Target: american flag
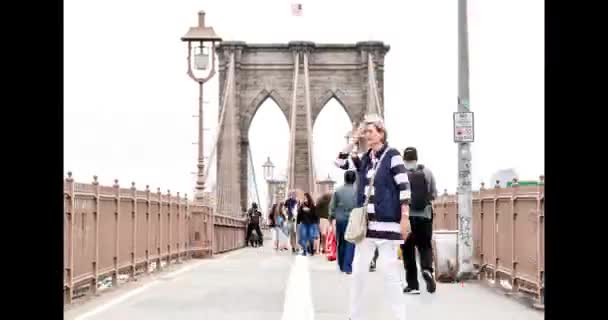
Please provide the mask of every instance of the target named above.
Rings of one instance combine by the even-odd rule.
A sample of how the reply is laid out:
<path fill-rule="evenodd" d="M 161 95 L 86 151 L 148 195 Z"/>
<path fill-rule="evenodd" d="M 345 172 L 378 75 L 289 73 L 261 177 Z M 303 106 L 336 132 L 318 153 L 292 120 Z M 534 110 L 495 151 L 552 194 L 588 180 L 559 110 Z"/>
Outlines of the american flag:
<path fill-rule="evenodd" d="M 293 16 L 302 16 L 302 4 L 296 3 L 292 3 L 291 6 L 291 11 Z"/>

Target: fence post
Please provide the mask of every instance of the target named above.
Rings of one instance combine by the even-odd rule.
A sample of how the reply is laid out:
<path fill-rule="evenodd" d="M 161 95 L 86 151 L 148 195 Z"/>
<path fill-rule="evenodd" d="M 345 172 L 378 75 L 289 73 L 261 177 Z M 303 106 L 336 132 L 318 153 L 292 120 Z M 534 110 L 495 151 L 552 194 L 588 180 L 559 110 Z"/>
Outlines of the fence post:
<path fill-rule="evenodd" d="M 137 265 L 136 258 L 137 231 L 137 193 L 134 181 L 131 185 L 132 203 L 132 240 L 131 261 L 131 265 L 130 278 L 135 280 L 136 269 Z"/>
<path fill-rule="evenodd" d="M 215 237 L 215 213 L 214 208 L 209 207 L 208 214 L 208 226 L 209 230 L 208 234 L 210 238 L 210 244 L 211 248 L 210 253 L 210 257 L 213 257 L 214 253 L 215 243 L 216 242 Z M 219 242 L 218 244 L 218 252 L 219 250 Z"/>
<path fill-rule="evenodd" d="M 544 200 L 544 189 L 545 179 L 544 175 L 539 176 L 539 181 L 537 197 L 537 213 L 538 215 L 537 232 L 537 283 L 539 284 L 537 290 L 537 301 L 534 305 L 535 308 L 540 309 L 544 309 L 544 282 L 545 278 L 544 273 L 544 262 L 542 261 L 544 258 L 544 254 L 541 258 L 541 252 L 544 248 L 541 246 L 541 242 L 544 241 L 544 219 L 545 215 L 544 208 L 542 208 L 541 204 Z"/>
<path fill-rule="evenodd" d="M 448 207 L 447 209 L 448 201 L 448 196 L 447 189 L 444 189 L 444 193 L 442 201 L 442 209 L 443 217 L 441 223 L 442 221 L 441 229 L 448 229 L 447 225 L 447 221 Z"/>
<path fill-rule="evenodd" d="M 459 193 L 457 190 L 455 193 L 455 200 L 454 198 L 455 206 L 455 218 L 456 226 L 455 230 L 458 230 L 460 233 L 459 226 L 460 226 L 459 221 L 459 216 L 458 203 Z M 460 240 L 460 237 L 459 238 Z"/>
<path fill-rule="evenodd" d="M 497 208 L 500 185 L 500 180 L 496 180 L 496 183 L 494 187 L 494 211 L 493 215 L 494 215 L 493 240 L 493 249 L 494 265 L 492 278 L 495 285 L 499 285 L 497 277 L 497 271 L 499 263 L 498 250 L 497 248 L 498 244 L 498 219 L 499 213 Z"/>
<path fill-rule="evenodd" d="M 64 288 L 64 302 L 68 304 L 72 304 L 73 294 L 73 267 L 74 263 L 73 248 L 73 221 L 74 199 L 74 181 L 72 177 L 72 171 L 68 172 L 68 176 L 65 180 L 65 184 L 67 185 L 67 190 L 68 204 L 65 210 L 65 217 L 67 224 L 67 228 L 68 234 L 67 239 L 63 240 L 68 242 L 68 263 L 66 267 L 65 265 L 64 277 L 67 277 L 67 288 Z"/>
<path fill-rule="evenodd" d="M 157 266 L 157 270 L 162 270 L 162 250 L 161 248 L 162 242 L 162 195 L 159 186 L 159 188 L 157 188 L 157 193 L 159 210 L 158 217 L 158 242 L 156 247 L 157 253 L 157 260 L 156 258 Z"/>
<path fill-rule="evenodd" d="M 186 252 L 186 259 L 190 259 L 191 257 L 190 247 L 189 246 L 190 242 L 190 238 L 191 216 L 190 207 L 189 205 L 187 193 L 183 196 L 185 196 L 184 203 L 185 201 L 185 220 L 186 218 L 185 228 L 184 249 Z"/>
<path fill-rule="evenodd" d="M 119 238 L 120 232 L 119 226 L 120 222 L 120 186 L 117 179 L 115 179 L 113 187 L 115 192 L 115 245 L 114 266 L 114 272 L 112 276 L 112 287 L 118 286 L 119 266 L 119 260 L 120 236 Z"/>
<path fill-rule="evenodd" d="M 145 189 L 146 195 L 146 241 L 145 260 L 146 258 L 145 267 L 145 273 L 147 274 L 149 273 L 150 263 L 150 229 L 151 225 L 150 220 L 150 209 L 151 205 L 150 198 L 150 192 L 149 185 L 146 185 L 146 191 Z"/>
<path fill-rule="evenodd" d="M 92 264 L 93 272 L 94 277 L 90 285 L 90 292 L 95 295 L 97 294 L 97 285 L 99 274 L 99 222 L 100 200 L 100 188 L 97 175 L 96 174 L 93 178 L 94 193 L 95 197 L 94 199 L 95 203 L 95 208 L 93 213 L 94 227 L 94 260 Z"/>
<path fill-rule="evenodd" d="M 168 219 L 168 227 L 167 225 L 168 230 L 167 249 L 168 250 L 167 255 L 167 264 L 168 266 L 171 262 L 172 252 L 171 248 L 172 246 L 171 240 L 172 242 L 172 229 L 171 231 L 172 223 L 171 219 L 172 207 L 172 202 L 171 193 L 169 189 L 167 190 L 168 204 L 168 211 L 167 215 Z"/>
<path fill-rule="evenodd" d="M 178 264 L 181 264 L 181 260 L 180 257 L 182 252 L 181 243 L 181 237 L 183 237 L 183 235 L 181 231 L 181 226 L 182 222 L 180 219 L 182 215 L 181 214 L 181 208 L 182 208 L 181 204 L 180 193 L 178 192 L 176 193 L 177 207 L 177 220 L 176 218 L 177 224 L 177 237 L 176 241 L 177 251 L 177 256 L 176 260 Z"/>
<path fill-rule="evenodd" d="M 518 215 L 516 204 L 517 199 L 519 190 L 519 184 L 517 178 L 513 178 L 512 183 L 511 207 L 512 217 L 512 221 L 511 254 L 512 269 L 511 272 L 511 279 L 512 293 L 517 293 L 519 290 L 519 283 L 517 280 L 517 266 L 519 262 L 516 256 L 515 246 L 516 226 Z"/>
<path fill-rule="evenodd" d="M 479 241 L 480 245 L 479 248 L 480 252 L 479 257 L 480 255 L 480 266 L 486 265 L 486 258 L 484 252 L 484 210 L 483 203 L 485 188 L 485 183 L 481 182 L 479 194 L 480 221 L 479 219 L 480 229 Z M 483 273 L 480 274 L 482 278 L 485 278 L 485 273 L 481 272 Z"/>

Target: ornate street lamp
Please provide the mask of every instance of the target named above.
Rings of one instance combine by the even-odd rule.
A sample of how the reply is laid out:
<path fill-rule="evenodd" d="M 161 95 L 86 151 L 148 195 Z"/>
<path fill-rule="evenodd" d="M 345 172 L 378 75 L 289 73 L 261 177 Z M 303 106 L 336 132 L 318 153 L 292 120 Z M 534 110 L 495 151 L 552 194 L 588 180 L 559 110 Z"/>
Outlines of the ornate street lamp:
<path fill-rule="evenodd" d="M 188 52 L 187 56 L 188 70 L 187 72 L 188 76 L 199 84 L 199 106 L 198 151 L 198 170 L 197 175 L 195 200 L 201 202 L 204 200 L 204 184 L 205 180 L 204 173 L 203 133 L 203 84 L 207 81 L 212 78 L 215 73 L 215 43 L 223 40 L 217 35 L 212 27 L 207 27 L 204 22 L 205 12 L 199 11 L 198 26 L 190 28 L 186 35 L 181 38 L 181 40 L 188 43 Z M 206 71 L 209 67 L 209 60 L 211 60 L 211 69 L 207 75 L 202 77 L 196 77 L 193 71 L 191 58 L 193 49 L 193 43 L 195 45 L 194 54 L 194 64 L 196 70 Z"/>
<path fill-rule="evenodd" d="M 273 176 L 274 165 L 271 161 L 269 157 L 267 157 L 267 159 L 266 163 L 264 163 L 262 167 L 263 167 L 264 177 L 267 181 L 272 180 Z"/>

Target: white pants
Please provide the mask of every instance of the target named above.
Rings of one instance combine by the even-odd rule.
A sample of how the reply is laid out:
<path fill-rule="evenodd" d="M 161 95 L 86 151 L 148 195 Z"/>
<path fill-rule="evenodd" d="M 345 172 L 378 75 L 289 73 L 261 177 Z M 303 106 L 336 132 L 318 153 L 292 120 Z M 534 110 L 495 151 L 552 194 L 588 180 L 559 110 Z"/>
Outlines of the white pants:
<path fill-rule="evenodd" d="M 290 248 L 289 238 L 283 232 L 280 228 L 281 227 L 273 227 L 272 229 L 271 227 L 272 237 L 273 241 L 278 241 L 279 248 L 280 247 L 285 247 Z"/>
<path fill-rule="evenodd" d="M 273 227 L 269 230 L 271 230 L 272 237 L 272 241 L 278 241 L 279 239 L 279 232 L 278 227 Z"/>
<path fill-rule="evenodd" d="M 403 241 L 386 240 L 380 239 L 366 238 L 355 246 L 355 253 L 353 263 L 353 284 L 351 289 L 350 304 L 350 320 L 361 320 L 365 319 L 363 310 L 366 303 L 363 299 L 363 295 L 366 278 L 369 274 L 369 264 L 373 257 L 376 246 L 379 254 L 376 267 L 378 271 L 382 272 L 384 280 L 383 296 L 377 297 L 378 301 L 374 301 L 371 303 L 382 303 L 386 301 L 396 320 L 406 320 L 405 299 L 403 295 L 401 281 L 402 262 L 398 258 L 398 251 L 399 245 Z M 368 317 L 369 320 L 374 317 Z"/>

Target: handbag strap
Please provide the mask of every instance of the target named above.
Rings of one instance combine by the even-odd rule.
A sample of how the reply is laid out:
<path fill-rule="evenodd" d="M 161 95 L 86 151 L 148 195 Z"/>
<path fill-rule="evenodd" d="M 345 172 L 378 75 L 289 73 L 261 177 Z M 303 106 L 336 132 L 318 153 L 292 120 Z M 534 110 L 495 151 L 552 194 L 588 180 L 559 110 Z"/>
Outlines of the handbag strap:
<path fill-rule="evenodd" d="M 382 154 L 380 158 L 373 167 L 374 171 L 369 183 L 368 188 L 368 190 L 365 195 L 364 208 L 365 212 L 367 212 L 367 207 L 369 203 L 369 199 L 371 191 L 374 182 L 378 167 L 379 167 L 384 157 L 388 152 L 390 148 L 391 147 L 387 147 L 383 154 Z"/>

